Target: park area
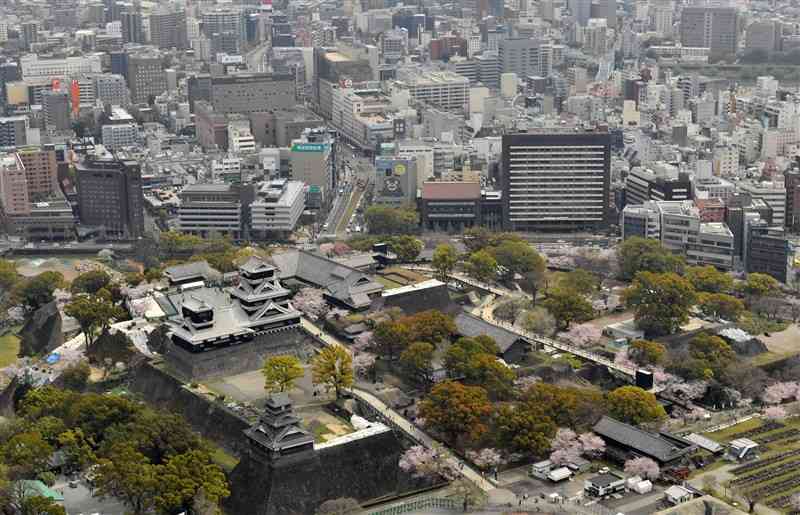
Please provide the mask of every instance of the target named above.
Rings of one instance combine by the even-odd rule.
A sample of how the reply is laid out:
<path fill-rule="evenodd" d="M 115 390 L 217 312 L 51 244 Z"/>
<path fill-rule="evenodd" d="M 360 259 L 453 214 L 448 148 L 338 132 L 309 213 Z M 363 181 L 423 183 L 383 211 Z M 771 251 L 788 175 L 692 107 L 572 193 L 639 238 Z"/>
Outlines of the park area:
<path fill-rule="evenodd" d="M 800 493 L 800 474 L 796 473 L 800 465 L 800 417 L 794 417 L 779 421 L 774 421 L 755 418 L 717 432 L 706 435 L 722 444 L 727 444 L 734 440 L 744 438 L 749 439 L 759 444 L 758 453 L 756 459 L 726 466 L 723 475 L 717 475 L 718 480 L 706 480 L 707 487 L 722 479 L 717 486 L 722 489 L 721 493 L 727 497 L 737 497 L 746 501 L 760 504 L 782 512 L 792 511 L 791 499 L 794 494 Z"/>

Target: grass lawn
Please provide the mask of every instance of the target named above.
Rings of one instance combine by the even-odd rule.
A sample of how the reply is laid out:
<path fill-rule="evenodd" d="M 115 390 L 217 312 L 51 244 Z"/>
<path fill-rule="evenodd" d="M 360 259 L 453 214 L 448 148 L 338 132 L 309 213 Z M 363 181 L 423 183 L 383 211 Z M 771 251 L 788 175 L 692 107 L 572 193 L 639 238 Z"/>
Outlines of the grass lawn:
<path fill-rule="evenodd" d="M 10 365 L 16 362 L 20 347 L 20 339 L 12 332 L 10 332 L 0 337 L 0 368 Z"/>
<path fill-rule="evenodd" d="M 755 356 L 749 360 L 750 364 L 757 367 L 763 366 L 774 362 L 786 359 L 797 354 L 797 352 L 792 352 L 780 353 L 768 351 Z"/>
<path fill-rule="evenodd" d="M 401 284 L 391 280 L 381 275 L 376 275 L 375 278 L 376 281 L 385 286 L 385 288 L 390 289 L 397 288 L 402 286 Z"/>
<path fill-rule="evenodd" d="M 213 462 L 222 468 L 226 473 L 230 473 L 239 462 L 239 459 L 228 453 L 223 449 L 207 440 L 206 441 L 212 450 L 211 458 Z"/>
<path fill-rule="evenodd" d="M 750 312 L 745 312 L 739 320 L 738 325 L 741 329 L 753 335 L 758 335 L 766 332 L 775 333 L 783 331 L 787 329 L 790 323 L 785 321 L 768 319 Z"/>

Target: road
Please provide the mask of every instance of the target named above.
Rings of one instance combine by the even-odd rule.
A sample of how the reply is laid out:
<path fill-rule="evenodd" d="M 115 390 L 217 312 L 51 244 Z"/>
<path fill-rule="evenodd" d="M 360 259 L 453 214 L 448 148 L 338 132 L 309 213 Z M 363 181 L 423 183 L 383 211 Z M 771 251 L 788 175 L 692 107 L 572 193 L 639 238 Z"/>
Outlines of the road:
<path fill-rule="evenodd" d="M 245 54 L 244 58 L 248 69 L 254 72 L 262 73 L 268 71 L 266 70 L 265 55 L 269 48 L 269 42 L 264 42 Z"/>

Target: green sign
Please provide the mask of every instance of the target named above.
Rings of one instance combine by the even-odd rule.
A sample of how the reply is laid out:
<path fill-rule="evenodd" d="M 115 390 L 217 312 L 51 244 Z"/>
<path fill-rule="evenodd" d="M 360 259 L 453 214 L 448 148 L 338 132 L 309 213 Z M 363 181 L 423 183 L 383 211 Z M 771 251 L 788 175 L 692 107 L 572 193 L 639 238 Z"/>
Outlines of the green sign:
<path fill-rule="evenodd" d="M 308 143 L 303 143 L 299 144 L 293 144 L 291 148 L 291 152 L 324 152 L 327 148 L 328 144 Z"/>

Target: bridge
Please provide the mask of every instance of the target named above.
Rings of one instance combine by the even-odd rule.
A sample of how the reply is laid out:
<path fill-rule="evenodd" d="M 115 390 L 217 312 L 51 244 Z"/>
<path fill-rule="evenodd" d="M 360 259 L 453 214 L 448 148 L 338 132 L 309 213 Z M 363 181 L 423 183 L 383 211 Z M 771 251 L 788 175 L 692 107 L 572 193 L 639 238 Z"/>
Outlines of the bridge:
<path fill-rule="evenodd" d="M 513 291 L 506 288 L 487 284 L 479 281 L 465 274 L 458 272 L 452 272 L 447 275 L 450 280 L 486 291 L 498 296 L 523 296 L 531 300 L 530 295 L 521 290 Z M 428 274 L 436 275 L 439 273 L 430 266 L 418 265 L 402 265 L 403 268 Z"/>

